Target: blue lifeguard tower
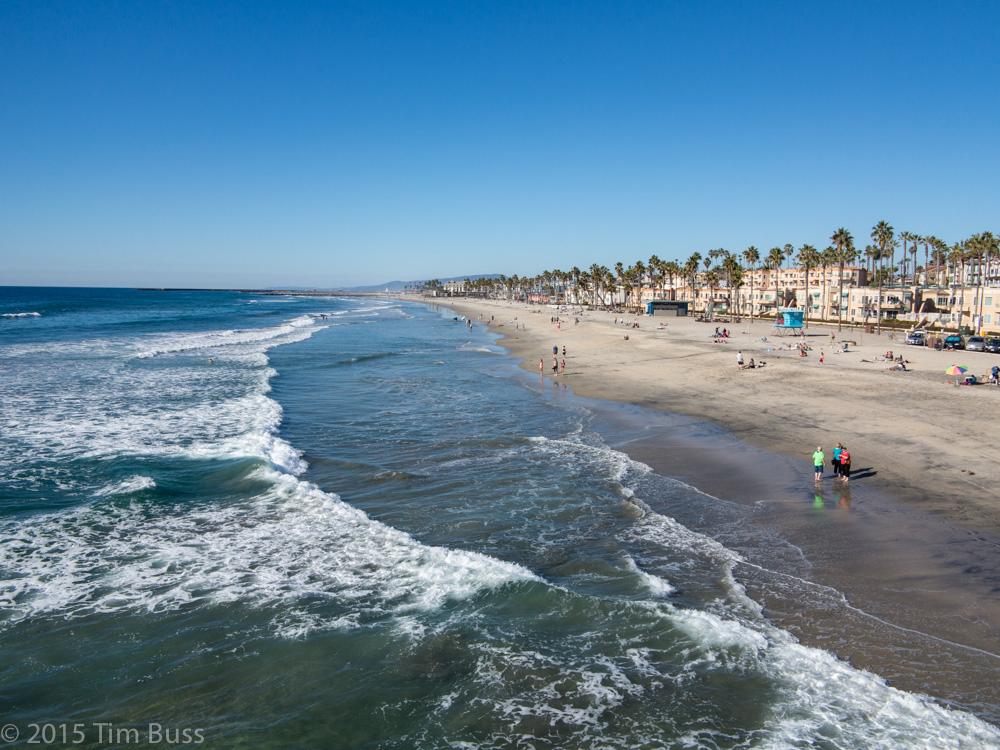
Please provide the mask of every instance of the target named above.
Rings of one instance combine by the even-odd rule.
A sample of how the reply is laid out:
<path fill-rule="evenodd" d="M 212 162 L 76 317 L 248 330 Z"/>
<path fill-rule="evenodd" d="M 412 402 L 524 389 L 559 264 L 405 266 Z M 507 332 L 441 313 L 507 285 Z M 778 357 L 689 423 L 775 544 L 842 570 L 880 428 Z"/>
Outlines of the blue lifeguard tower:
<path fill-rule="evenodd" d="M 788 330 L 799 334 L 803 333 L 804 323 L 804 310 L 792 308 L 787 308 L 778 310 L 773 327 L 778 330 L 779 335 Z"/>

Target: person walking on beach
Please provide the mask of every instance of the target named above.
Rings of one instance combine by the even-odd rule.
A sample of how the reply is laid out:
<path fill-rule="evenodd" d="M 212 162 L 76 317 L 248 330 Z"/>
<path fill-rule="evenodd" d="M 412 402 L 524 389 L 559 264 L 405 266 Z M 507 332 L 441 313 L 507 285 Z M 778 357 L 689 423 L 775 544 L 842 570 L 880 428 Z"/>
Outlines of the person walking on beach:
<path fill-rule="evenodd" d="M 817 446 L 816 450 L 813 454 L 814 474 L 814 479 L 817 484 L 821 481 L 825 462 L 825 455 L 821 446 Z"/>
<path fill-rule="evenodd" d="M 558 361 L 556 356 L 553 356 L 552 365 L 552 371 L 554 375 L 558 375 Z"/>
<path fill-rule="evenodd" d="M 560 363 L 560 370 L 561 374 L 565 374 L 566 364 L 565 358 L 563 358 Z"/>
<path fill-rule="evenodd" d="M 739 367 L 742 368 L 744 364 L 744 359 L 742 351 L 740 350 L 737 354 L 736 360 Z"/>
<path fill-rule="evenodd" d="M 540 357 L 538 368 L 541 375 L 544 371 L 544 359 Z"/>
<path fill-rule="evenodd" d="M 849 481 L 851 469 L 851 455 L 846 447 L 842 447 L 840 455 L 840 467 L 839 472 L 841 480 L 845 483 Z"/>
<path fill-rule="evenodd" d="M 840 472 L 840 463 L 841 453 L 843 449 L 843 445 L 839 442 L 833 450 L 832 458 L 831 462 L 834 476 L 839 476 Z"/>

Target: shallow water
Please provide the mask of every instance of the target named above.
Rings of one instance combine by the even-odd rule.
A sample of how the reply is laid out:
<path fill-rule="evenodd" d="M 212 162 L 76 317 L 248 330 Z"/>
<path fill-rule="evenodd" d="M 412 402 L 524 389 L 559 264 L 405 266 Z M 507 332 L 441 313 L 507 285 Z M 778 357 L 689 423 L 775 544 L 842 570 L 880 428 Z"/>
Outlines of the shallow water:
<path fill-rule="evenodd" d="M 200 728 L 211 747 L 828 747 L 980 747 L 1000 744 L 999 731 L 973 715 L 894 688 L 821 650 L 804 646 L 768 620 L 732 571 L 744 558 L 739 525 L 719 504 L 683 482 L 663 477 L 606 444 L 593 411 L 558 390 L 532 388 L 478 325 L 471 330 L 449 313 L 389 300 L 277 297 L 211 293 L 0 289 L 0 408 L 0 718 L 18 724 L 67 721 Z M 793 546 L 775 538 L 762 542 L 791 572 L 806 564 Z M 670 515 L 671 507 L 698 514 L 712 535 L 696 532 Z"/>

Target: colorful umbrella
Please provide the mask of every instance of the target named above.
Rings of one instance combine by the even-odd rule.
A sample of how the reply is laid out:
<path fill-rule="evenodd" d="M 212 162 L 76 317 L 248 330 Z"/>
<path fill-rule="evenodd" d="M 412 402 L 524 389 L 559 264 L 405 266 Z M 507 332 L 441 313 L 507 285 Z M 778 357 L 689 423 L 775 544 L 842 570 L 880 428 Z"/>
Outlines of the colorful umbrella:
<path fill-rule="evenodd" d="M 959 376 L 964 374 L 967 372 L 967 368 L 963 366 L 953 365 L 945 371 L 945 374 L 951 376 Z"/>

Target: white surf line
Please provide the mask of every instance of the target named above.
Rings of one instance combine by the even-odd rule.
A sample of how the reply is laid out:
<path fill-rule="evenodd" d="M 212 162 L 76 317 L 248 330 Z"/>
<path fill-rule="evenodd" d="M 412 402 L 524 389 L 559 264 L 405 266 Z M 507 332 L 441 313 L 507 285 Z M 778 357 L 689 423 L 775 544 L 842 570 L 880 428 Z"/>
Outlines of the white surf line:
<path fill-rule="evenodd" d="M 927 638 L 935 641 L 995 659 L 1000 660 L 1000 655 L 974 646 L 960 643 L 938 636 L 891 622 L 851 604 L 844 593 L 835 588 L 793 575 L 773 570 L 757 564 L 740 559 L 735 559 L 734 565 L 744 565 L 755 568 L 764 572 L 791 579 L 818 589 L 824 589 L 838 595 L 845 607 L 861 615 L 894 629 Z"/>
<path fill-rule="evenodd" d="M 747 561 L 737 554 L 734 557 L 734 566 L 740 564 L 746 565 L 768 573 L 798 581 L 812 587 L 829 591 L 837 594 L 845 607 L 864 617 L 871 619 L 896 630 L 920 636 L 945 644 L 995 659 L 1000 661 L 1000 655 L 974 646 L 960 643 L 938 636 L 891 622 L 851 604 L 844 593 L 838 589 L 790 574 L 770 569 L 759 564 Z M 737 505 L 734 501 L 727 501 L 710 494 L 675 477 L 666 477 L 712 500 L 723 503 Z M 802 549 L 788 540 L 784 540 L 800 552 L 804 560 L 809 561 Z M 641 462 L 630 459 L 634 462 L 646 467 L 651 468 Z M 714 540 L 710 535 L 706 536 Z"/>

